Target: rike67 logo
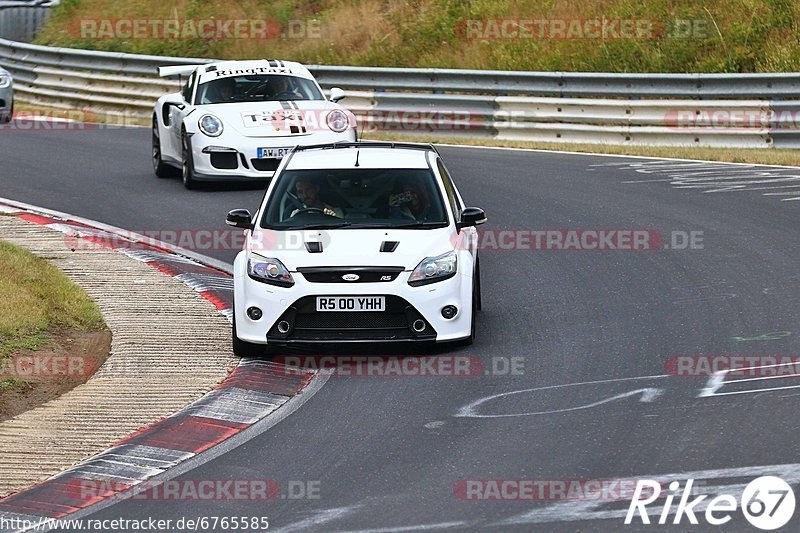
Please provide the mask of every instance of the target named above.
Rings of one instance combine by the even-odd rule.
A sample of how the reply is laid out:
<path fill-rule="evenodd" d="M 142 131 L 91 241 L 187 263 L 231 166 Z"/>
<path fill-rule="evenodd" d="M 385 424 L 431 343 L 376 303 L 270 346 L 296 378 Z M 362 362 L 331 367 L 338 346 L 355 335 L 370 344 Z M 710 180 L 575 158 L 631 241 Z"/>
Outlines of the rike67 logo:
<path fill-rule="evenodd" d="M 708 501 L 708 494 L 698 494 L 693 488 L 694 480 L 690 478 L 682 489 L 679 481 L 672 481 L 668 486 L 668 490 L 662 495 L 662 485 L 656 480 L 638 480 L 624 523 L 630 525 L 638 514 L 642 524 L 651 524 L 651 512 L 656 512 L 652 519 L 662 525 L 670 523 L 675 525 L 689 523 L 695 525 L 699 524 L 699 518 L 704 519 L 707 524 L 718 527 L 731 521 L 739 505 L 743 515 L 750 524 L 760 530 L 775 530 L 787 524 L 794 514 L 795 506 L 795 496 L 791 486 L 779 477 L 769 476 L 762 476 L 748 483 L 744 489 L 738 502 L 735 496 L 728 494 L 720 494 Z M 674 500 L 678 500 L 675 509 L 673 506 Z M 668 518 L 673 515 L 671 522 Z"/>

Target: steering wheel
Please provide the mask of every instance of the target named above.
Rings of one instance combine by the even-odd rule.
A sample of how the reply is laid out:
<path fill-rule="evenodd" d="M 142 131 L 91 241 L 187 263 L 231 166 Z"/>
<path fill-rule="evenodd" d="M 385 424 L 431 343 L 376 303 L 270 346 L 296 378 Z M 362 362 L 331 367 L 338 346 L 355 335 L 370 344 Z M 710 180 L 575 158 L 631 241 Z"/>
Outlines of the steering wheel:
<path fill-rule="evenodd" d="M 259 94 L 256 92 L 266 87 L 268 83 L 267 81 L 262 81 L 256 85 L 245 92 L 246 97 L 247 96 L 251 96 L 255 94 Z"/>
<path fill-rule="evenodd" d="M 308 208 L 303 208 L 298 210 L 292 217 L 292 218 L 301 214 L 308 213 L 316 213 L 325 215 L 324 210 L 320 208 L 312 207 L 306 207 Z"/>
<path fill-rule="evenodd" d="M 272 96 L 272 100 L 278 100 L 287 101 L 296 99 L 299 95 L 293 91 L 284 91 Z"/>

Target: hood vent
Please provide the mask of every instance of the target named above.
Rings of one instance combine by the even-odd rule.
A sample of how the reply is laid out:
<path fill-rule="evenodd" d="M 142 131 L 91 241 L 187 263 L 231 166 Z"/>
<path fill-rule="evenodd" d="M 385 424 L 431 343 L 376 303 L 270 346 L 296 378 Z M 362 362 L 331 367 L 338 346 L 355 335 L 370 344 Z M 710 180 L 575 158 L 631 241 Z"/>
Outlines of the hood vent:
<path fill-rule="evenodd" d="M 397 241 L 385 241 L 381 243 L 380 252 L 391 253 L 395 251 L 399 244 L 399 242 Z"/>
<path fill-rule="evenodd" d="M 311 253 L 320 253 L 323 251 L 322 244 L 321 242 L 305 242 L 305 246 L 308 252 Z"/>

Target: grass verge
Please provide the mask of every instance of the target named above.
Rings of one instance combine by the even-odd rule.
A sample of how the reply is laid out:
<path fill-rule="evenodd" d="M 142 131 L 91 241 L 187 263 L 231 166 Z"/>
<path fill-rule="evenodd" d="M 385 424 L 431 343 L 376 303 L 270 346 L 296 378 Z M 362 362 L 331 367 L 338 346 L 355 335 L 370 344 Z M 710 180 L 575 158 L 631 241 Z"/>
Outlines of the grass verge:
<path fill-rule="evenodd" d="M 100 331 L 106 329 L 100 310 L 91 298 L 54 266 L 19 247 L 0 241 L 0 364 L 6 358 L 22 351 L 36 352 L 46 346 L 55 330 Z M 24 382 L 15 376 L 0 376 L 0 391 L 23 386 Z"/>
<path fill-rule="evenodd" d="M 800 3 L 789 0 L 623 0 L 568 1 L 561 0 L 242 0 L 227 3 L 219 0 L 130 0 L 125 2 L 104 0 L 62 0 L 39 36 L 39 44 L 135 53 L 231 59 L 272 57 L 316 64 L 398 67 L 424 67 L 515 70 L 627 72 L 788 72 L 800 70 Z M 209 20 L 269 21 L 279 29 L 262 36 L 244 30 L 203 35 L 194 31 L 194 21 Z M 186 22 L 177 36 L 147 25 L 138 33 L 112 24 L 119 20 L 131 22 Z M 603 33 L 588 28 L 595 20 L 609 23 Z M 504 19 L 511 22 L 498 33 L 498 24 Z"/>

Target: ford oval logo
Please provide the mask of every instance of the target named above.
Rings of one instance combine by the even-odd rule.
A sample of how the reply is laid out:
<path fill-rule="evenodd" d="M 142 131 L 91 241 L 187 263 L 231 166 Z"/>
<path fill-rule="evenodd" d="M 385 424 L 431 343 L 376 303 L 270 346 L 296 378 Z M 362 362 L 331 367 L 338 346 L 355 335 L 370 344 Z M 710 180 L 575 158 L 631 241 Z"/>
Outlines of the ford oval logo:
<path fill-rule="evenodd" d="M 350 273 L 343 275 L 342 278 L 345 281 L 356 281 L 361 278 L 360 277 L 359 275 L 351 273 Z"/>

